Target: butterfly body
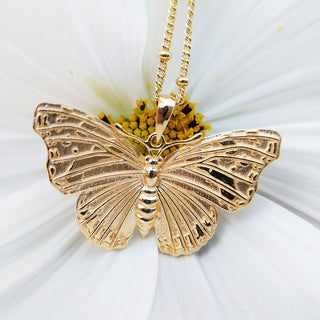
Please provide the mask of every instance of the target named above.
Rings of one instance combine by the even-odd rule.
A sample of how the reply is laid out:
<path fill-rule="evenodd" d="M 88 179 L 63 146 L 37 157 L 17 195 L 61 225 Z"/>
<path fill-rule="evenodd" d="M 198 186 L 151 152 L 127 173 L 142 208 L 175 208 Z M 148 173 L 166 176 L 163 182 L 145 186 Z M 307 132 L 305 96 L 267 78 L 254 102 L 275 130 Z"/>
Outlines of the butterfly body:
<path fill-rule="evenodd" d="M 33 128 L 44 141 L 48 151 L 47 170 L 50 182 L 61 192 L 65 194 L 80 193 L 76 206 L 76 214 L 78 225 L 86 237 L 96 245 L 109 249 L 125 248 L 133 233 L 136 226 L 144 237 L 154 227 L 157 242 L 160 251 L 176 256 L 184 254 L 190 254 L 200 249 L 213 236 L 218 220 L 218 207 L 229 212 L 234 212 L 246 206 L 252 199 L 257 189 L 259 175 L 266 166 L 279 157 L 281 138 L 276 131 L 264 129 L 237 130 L 204 137 L 197 135 L 187 140 L 174 142 L 183 146 L 163 159 L 160 156 L 165 148 L 171 147 L 174 143 L 166 143 L 162 135 L 160 145 L 153 145 L 154 133 L 145 141 L 126 133 L 120 125 L 113 127 L 97 118 L 79 110 L 65 106 L 44 103 L 37 106 L 34 117 Z M 135 139 L 146 146 L 150 156 L 145 157 L 129 142 L 128 138 Z"/>
<path fill-rule="evenodd" d="M 142 180 L 143 182 L 143 187 L 138 200 L 136 208 L 136 219 L 137 227 L 140 232 L 142 236 L 146 236 L 154 226 L 155 222 L 159 209 L 159 203 L 158 192 L 157 187 L 159 180 L 160 167 L 162 162 L 162 158 L 153 156 L 145 156 L 145 162 L 146 164 L 144 168 Z"/>

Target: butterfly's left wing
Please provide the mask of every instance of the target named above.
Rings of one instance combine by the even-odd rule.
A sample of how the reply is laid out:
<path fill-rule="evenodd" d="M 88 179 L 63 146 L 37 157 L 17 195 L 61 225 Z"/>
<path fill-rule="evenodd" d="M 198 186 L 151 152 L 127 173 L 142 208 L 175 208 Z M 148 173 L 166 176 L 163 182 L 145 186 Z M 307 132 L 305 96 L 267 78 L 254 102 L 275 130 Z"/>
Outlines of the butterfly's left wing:
<path fill-rule="evenodd" d="M 217 213 L 215 207 L 219 207 L 224 210 L 234 212 L 247 205 L 251 200 L 257 188 L 259 175 L 268 164 L 278 158 L 279 154 L 281 138 L 277 132 L 269 130 L 241 130 L 205 137 L 195 145 L 188 145 L 184 146 L 165 158 L 161 171 L 160 180 L 158 187 L 161 206 L 155 228 L 160 250 L 174 255 L 189 254 L 200 249 L 209 239 L 213 235 L 217 221 Z"/>
<path fill-rule="evenodd" d="M 85 236 L 96 245 L 105 247 L 107 249 L 119 249 L 125 247 L 131 236 L 136 225 L 135 216 L 135 209 L 136 201 L 141 191 L 142 185 L 140 179 L 133 179 L 130 181 L 123 181 L 104 187 L 81 193 L 76 206 L 77 222 Z"/>
<path fill-rule="evenodd" d="M 34 129 L 42 138 L 46 145 L 48 152 L 47 169 L 50 181 L 61 193 L 68 194 L 81 193 L 78 200 L 76 210 L 78 223 L 85 236 L 97 245 L 107 248 L 120 248 L 125 246 L 130 238 L 135 227 L 135 203 L 143 185 L 142 179 L 144 164 L 144 158 L 138 150 L 112 126 L 93 116 L 87 114 L 79 110 L 61 105 L 42 103 L 36 109 L 34 119 Z"/>
<path fill-rule="evenodd" d="M 33 128 L 40 136 L 43 140 L 47 148 L 48 153 L 47 166 L 47 170 L 50 182 L 61 192 L 65 194 L 72 194 L 112 184 L 116 182 L 135 179 L 141 177 L 143 173 L 144 163 L 144 158 L 140 152 L 124 137 L 113 127 L 96 117 L 87 114 L 77 109 L 61 105 L 42 103 L 37 106 L 34 116 Z"/>

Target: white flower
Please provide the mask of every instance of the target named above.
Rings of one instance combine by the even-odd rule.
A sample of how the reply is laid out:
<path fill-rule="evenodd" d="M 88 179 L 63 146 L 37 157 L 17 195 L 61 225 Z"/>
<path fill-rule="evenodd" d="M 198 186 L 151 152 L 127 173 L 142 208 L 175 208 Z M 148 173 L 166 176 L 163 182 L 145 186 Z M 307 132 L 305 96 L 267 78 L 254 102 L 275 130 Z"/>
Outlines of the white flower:
<path fill-rule="evenodd" d="M 320 315 L 319 189 L 320 125 L 320 3 L 316 1 L 283 0 L 197 1 L 193 29 L 193 44 L 190 71 L 191 85 L 189 89 L 190 100 L 198 102 L 197 111 L 205 114 L 215 132 L 245 128 L 270 128 L 278 130 L 283 136 L 281 157 L 262 173 L 258 192 L 250 205 L 236 214 L 221 213 L 219 225 L 213 239 L 199 252 L 188 257 L 175 258 L 158 253 L 154 237 L 134 237 L 124 250 L 107 252 L 86 241 L 75 222 L 74 211 L 76 197 L 67 198 L 58 193 L 48 182 L 45 167 L 46 152 L 42 140 L 31 130 L 34 107 L 41 102 L 64 103 L 97 115 L 101 111 L 115 115 L 128 114 L 138 98 L 153 97 L 148 82 L 153 85 L 166 16 L 168 1 L 17 1 L 13 0 L 0 3 L 0 33 L 1 151 L 0 296 L 0 319 L 289 319 L 318 319 Z M 166 86 L 171 91 L 177 76 L 185 11 L 181 3 L 174 41 L 174 55 Z"/>

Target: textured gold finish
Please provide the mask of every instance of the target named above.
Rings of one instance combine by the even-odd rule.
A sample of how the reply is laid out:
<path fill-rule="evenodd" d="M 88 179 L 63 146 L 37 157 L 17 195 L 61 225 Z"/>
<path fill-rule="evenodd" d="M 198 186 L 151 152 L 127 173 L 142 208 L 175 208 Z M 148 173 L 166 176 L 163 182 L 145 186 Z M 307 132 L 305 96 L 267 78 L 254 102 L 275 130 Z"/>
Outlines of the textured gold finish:
<path fill-rule="evenodd" d="M 158 55 L 160 59 L 156 79 L 154 93 L 156 100 L 158 100 L 163 86 L 167 68 L 167 63 L 171 56 L 170 50 L 173 34 L 174 29 L 175 17 L 177 9 L 178 0 L 170 0 L 170 6 L 169 4 L 168 14 L 162 46 L 162 50 L 160 51 Z M 192 33 L 191 29 L 192 25 L 192 20 L 194 13 L 195 4 L 195 0 L 188 0 L 187 9 L 187 15 L 182 52 L 181 60 L 180 73 L 180 77 L 177 79 L 178 91 L 176 100 L 178 105 L 182 103 L 185 95 L 185 91 L 186 87 L 190 82 L 186 80 L 188 75 L 189 61 L 190 60 L 191 44 L 192 39 L 191 38 Z M 184 80 L 178 81 L 180 78 Z"/>
<path fill-rule="evenodd" d="M 187 86 L 191 83 L 190 82 L 189 78 L 185 77 L 178 77 L 176 80 L 176 82 L 179 87 L 182 86 Z"/>
<path fill-rule="evenodd" d="M 168 11 L 168 15 L 165 29 L 163 42 L 162 45 L 162 50 L 160 51 L 164 51 L 171 55 L 170 51 L 174 28 L 175 18 L 176 13 L 177 9 L 178 0 L 170 0 L 170 3 Z M 161 55 L 158 55 L 160 60 L 159 62 L 154 91 L 154 96 L 157 101 L 162 90 L 163 85 L 165 76 L 166 76 L 167 65 L 168 59 L 162 58 Z"/>
<path fill-rule="evenodd" d="M 195 0 L 188 0 L 187 9 L 187 17 L 185 29 L 184 35 L 185 34 L 182 51 L 181 61 L 180 72 L 180 77 L 183 78 L 187 78 L 190 58 L 191 46 L 191 41 L 192 41 L 191 37 L 192 33 L 191 29 L 192 25 L 192 20 L 194 13 L 195 4 Z M 183 101 L 185 94 L 186 85 L 182 85 L 178 85 L 177 104 L 179 104 L 183 103 Z"/>
<path fill-rule="evenodd" d="M 166 60 L 166 61 L 170 60 L 172 56 L 170 52 L 165 50 L 161 50 L 158 54 L 158 56 L 160 59 L 161 60 Z"/>
<path fill-rule="evenodd" d="M 171 116 L 176 105 L 176 103 L 175 99 L 171 96 L 160 95 L 159 98 L 157 107 L 156 122 L 156 126 L 155 128 L 157 141 L 159 141 L 165 129 L 166 128 Z"/>
<path fill-rule="evenodd" d="M 200 249 L 213 236 L 218 220 L 217 207 L 230 212 L 235 212 L 248 204 L 256 191 L 260 172 L 279 156 L 281 137 L 277 132 L 270 130 L 242 130 L 213 135 L 203 138 L 200 133 L 188 140 L 166 143 L 162 135 L 160 145 L 155 144 L 156 132 L 145 141 L 128 133 L 119 125 L 112 127 L 99 119 L 76 109 L 58 105 L 42 103 L 36 108 L 33 127 L 45 142 L 48 152 L 47 169 L 50 181 L 58 190 L 65 194 L 81 193 L 76 206 L 77 221 L 83 233 L 95 244 L 109 249 L 122 248 L 127 244 L 136 225 L 144 237 L 154 226 L 160 251 L 176 256 L 192 253 Z M 144 144 L 150 153 L 146 158 L 129 142 L 127 138 L 135 139 Z M 161 154 L 165 149 L 178 144 L 185 145 L 162 160 Z"/>

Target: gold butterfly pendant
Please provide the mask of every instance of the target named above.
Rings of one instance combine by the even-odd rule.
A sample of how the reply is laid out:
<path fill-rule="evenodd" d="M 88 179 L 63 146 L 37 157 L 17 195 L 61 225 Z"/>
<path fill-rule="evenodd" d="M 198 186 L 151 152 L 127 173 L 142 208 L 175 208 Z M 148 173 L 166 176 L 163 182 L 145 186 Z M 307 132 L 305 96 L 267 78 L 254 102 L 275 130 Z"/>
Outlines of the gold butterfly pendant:
<path fill-rule="evenodd" d="M 214 234 L 218 219 L 218 207 L 229 212 L 234 212 L 246 206 L 252 199 L 257 189 L 259 175 L 264 168 L 279 156 L 281 137 L 276 131 L 262 129 L 233 131 L 204 137 L 199 133 L 188 140 L 166 143 L 162 135 L 160 145 L 155 143 L 155 132 L 145 141 L 128 133 L 118 124 L 114 127 L 95 117 L 78 110 L 60 105 L 43 103 L 36 107 L 33 128 L 45 142 L 48 152 L 47 169 L 50 181 L 60 192 L 68 195 L 81 192 L 76 205 L 77 221 L 84 235 L 96 245 L 109 249 L 125 248 L 136 227 L 144 237 L 154 226 L 159 251 L 176 256 L 193 253 L 201 248 Z M 133 144 L 129 142 L 128 137 L 137 140 L 146 146 L 149 155 L 144 157 Z M 163 159 L 161 155 L 163 151 L 174 145 L 184 145 Z"/>

